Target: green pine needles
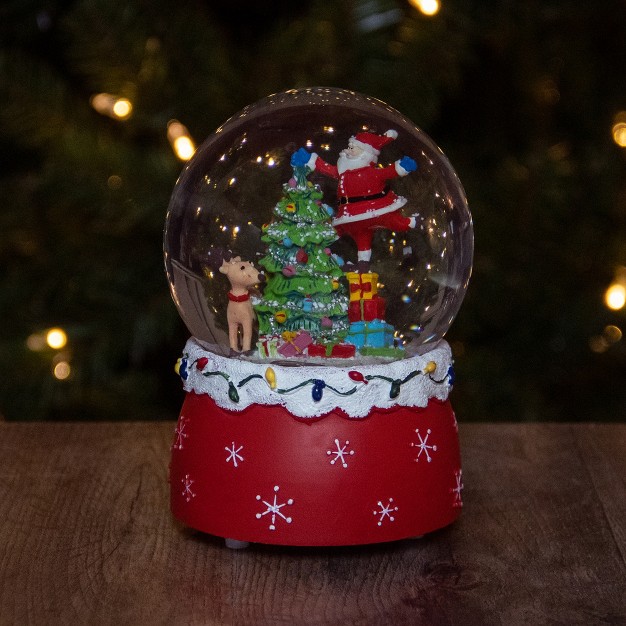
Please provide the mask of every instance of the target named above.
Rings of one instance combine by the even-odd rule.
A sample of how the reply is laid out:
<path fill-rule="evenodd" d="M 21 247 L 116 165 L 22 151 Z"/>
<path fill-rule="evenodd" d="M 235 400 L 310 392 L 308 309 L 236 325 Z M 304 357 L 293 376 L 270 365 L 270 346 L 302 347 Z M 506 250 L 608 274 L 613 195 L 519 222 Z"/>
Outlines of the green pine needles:
<path fill-rule="evenodd" d="M 294 167 L 294 177 L 283 186 L 283 195 L 273 210 L 275 220 L 263 227 L 262 241 L 267 244 L 267 254 L 259 262 L 269 275 L 262 298 L 255 306 L 259 324 L 259 336 L 278 335 L 286 331 L 306 330 L 316 341 L 339 342 L 346 336 L 349 325 L 347 315 L 348 302 L 345 287 L 342 283 L 343 273 L 332 254 L 329 246 L 339 237 L 331 223 L 332 209 L 322 202 L 323 195 L 319 188 L 306 179 L 310 169 L 306 167 Z"/>

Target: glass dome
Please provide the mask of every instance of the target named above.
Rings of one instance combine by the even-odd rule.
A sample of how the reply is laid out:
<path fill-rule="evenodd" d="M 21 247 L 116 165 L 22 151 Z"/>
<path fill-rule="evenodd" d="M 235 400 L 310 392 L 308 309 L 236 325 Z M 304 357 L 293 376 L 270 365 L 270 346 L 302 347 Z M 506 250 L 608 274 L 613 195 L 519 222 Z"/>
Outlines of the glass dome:
<path fill-rule="evenodd" d="M 272 95 L 242 110 L 222 125 L 200 146 L 176 183 L 167 214 L 164 239 L 165 266 L 173 299 L 191 334 L 209 351 L 227 355 L 233 353 L 232 315 L 243 314 L 235 351 L 243 350 L 247 359 L 281 359 L 292 355 L 267 349 L 267 341 L 275 338 L 274 347 L 287 341 L 297 357 L 329 356 L 335 344 L 357 345 L 355 353 L 345 352 L 349 359 L 375 355 L 398 358 L 430 350 L 447 332 L 459 309 L 470 277 L 473 251 L 473 226 L 462 184 L 442 151 L 405 116 L 379 100 L 346 90 L 310 87 Z M 246 295 L 249 291 L 254 316 L 250 351 L 242 342 L 247 322 Z M 361 348 L 381 329 L 388 352 Z M 371 159 L 362 170 L 344 160 L 354 153 Z M 327 348 L 325 355 L 307 348 L 310 343 Z M 299 349 L 294 339 L 297 335 L 308 335 Z"/>

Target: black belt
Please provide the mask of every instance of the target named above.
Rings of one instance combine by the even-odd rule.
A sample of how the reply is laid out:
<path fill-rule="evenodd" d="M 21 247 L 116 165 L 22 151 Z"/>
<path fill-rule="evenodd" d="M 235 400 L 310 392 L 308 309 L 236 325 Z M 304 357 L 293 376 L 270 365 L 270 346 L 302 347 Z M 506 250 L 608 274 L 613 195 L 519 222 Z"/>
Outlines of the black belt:
<path fill-rule="evenodd" d="M 351 197 L 341 196 L 339 200 L 340 205 L 377 199 L 385 197 L 390 191 L 390 187 L 387 186 L 382 192 L 376 194 L 364 196 L 355 196 Z"/>

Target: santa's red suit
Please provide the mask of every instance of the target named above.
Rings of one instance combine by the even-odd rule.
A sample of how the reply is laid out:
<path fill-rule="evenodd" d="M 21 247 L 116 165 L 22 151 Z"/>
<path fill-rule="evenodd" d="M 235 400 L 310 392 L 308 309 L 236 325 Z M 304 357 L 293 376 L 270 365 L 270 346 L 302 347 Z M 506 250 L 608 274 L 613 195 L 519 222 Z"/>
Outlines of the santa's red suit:
<path fill-rule="evenodd" d="M 366 151 L 370 157 L 369 164 L 355 169 L 346 169 L 342 171 L 335 165 L 330 165 L 314 153 L 307 164 L 309 168 L 338 180 L 337 196 L 338 202 L 338 210 L 332 222 L 340 235 L 347 235 L 355 241 L 360 257 L 368 260 L 374 230 L 381 228 L 403 232 L 415 226 L 415 218 L 405 217 L 399 209 L 407 203 L 406 198 L 399 196 L 389 189 L 387 181 L 400 176 L 405 176 L 410 172 L 402 167 L 399 160 L 385 167 L 380 167 L 376 163 L 380 148 L 395 138 L 394 134 L 380 136 L 370 133 L 361 133 L 350 139 L 350 146 L 357 145 Z"/>

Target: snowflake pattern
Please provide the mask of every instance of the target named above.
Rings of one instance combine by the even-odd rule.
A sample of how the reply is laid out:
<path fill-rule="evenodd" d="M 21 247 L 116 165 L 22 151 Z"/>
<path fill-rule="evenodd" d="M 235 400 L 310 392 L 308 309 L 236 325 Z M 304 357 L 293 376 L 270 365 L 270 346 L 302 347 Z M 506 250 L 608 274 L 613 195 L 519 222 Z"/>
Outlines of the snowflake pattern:
<path fill-rule="evenodd" d="M 195 481 L 191 479 L 189 474 L 186 474 L 184 479 L 181 479 L 181 483 L 183 484 L 183 488 L 182 495 L 188 503 L 189 501 L 197 495 L 191 488 L 191 486 Z"/>
<path fill-rule="evenodd" d="M 291 497 L 285 502 L 279 504 L 277 494 L 280 488 L 277 484 L 274 488 L 273 503 L 262 499 L 261 495 L 256 495 L 256 500 L 262 502 L 267 507 L 265 511 L 256 514 L 256 518 L 260 519 L 267 515 L 271 515 L 271 521 L 269 525 L 269 530 L 274 531 L 276 528 L 276 523 L 277 517 L 283 519 L 288 524 L 292 523 L 292 518 L 285 515 L 281 510 L 281 509 L 287 505 L 291 506 L 294 501 Z"/>
<path fill-rule="evenodd" d="M 175 430 L 175 439 L 172 445 L 172 450 L 179 450 L 183 449 L 183 443 L 184 439 L 188 438 L 188 434 L 185 430 L 190 419 L 182 415 L 181 415 Z"/>
<path fill-rule="evenodd" d="M 454 473 L 455 477 L 456 486 L 454 488 L 450 488 L 450 493 L 453 493 L 454 495 L 453 507 L 462 507 L 463 505 L 461 494 L 464 487 L 462 480 L 462 470 L 460 469 Z"/>
<path fill-rule="evenodd" d="M 355 454 L 355 450 L 348 450 L 349 446 L 349 441 L 346 440 L 343 446 L 342 446 L 337 438 L 334 441 L 336 448 L 335 450 L 327 450 L 327 455 L 334 457 L 330 460 L 330 464 L 333 465 L 338 461 L 340 461 L 342 466 L 346 469 L 348 466 L 346 457 L 351 456 Z"/>
<path fill-rule="evenodd" d="M 387 519 L 391 522 L 395 521 L 394 513 L 398 510 L 398 506 L 393 506 L 393 498 L 389 498 L 387 504 L 385 505 L 379 500 L 377 504 L 380 510 L 374 510 L 373 512 L 374 516 L 380 516 L 377 523 L 378 526 L 382 526 L 384 520 Z"/>
<path fill-rule="evenodd" d="M 430 449 L 433 453 L 437 451 L 437 446 L 428 444 L 428 440 L 431 434 L 431 429 L 427 429 L 425 438 L 421 436 L 418 428 L 415 431 L 418 437 L 419 441 L 418 443 L 410 443 L 411 447 L 415 447 L 419 448 L 417 457 L 414 461 L 418 462 L 422 454 L 424 454 L 428 463 L 432 462 L 432 458 L 429 452 Z"/>
<path fill-rule="evenodd" d="M 238 462 L 242 462 L 244 459 L 244 457 L 238 453 L 243 449 L 244 446 L 239 446 L 237 449 L 234 442 L 232 442 L 231 447 L 226 447 L 224 448 L 229 454 L 226 460 L 226 464 L 232 461 L 234 468 L 238 467 Z"/>

